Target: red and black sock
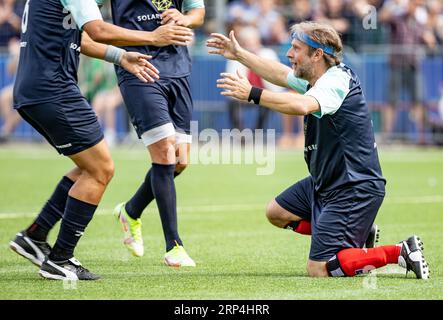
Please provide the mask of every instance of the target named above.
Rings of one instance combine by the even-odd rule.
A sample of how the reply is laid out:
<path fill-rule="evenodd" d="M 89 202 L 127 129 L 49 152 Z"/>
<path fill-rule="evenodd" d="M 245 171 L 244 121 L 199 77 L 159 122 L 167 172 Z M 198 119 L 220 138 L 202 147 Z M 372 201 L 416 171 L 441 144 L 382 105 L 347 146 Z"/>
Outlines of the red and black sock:
<path fill-rule="evenodd" d="M 299 233 L 305 235 L 310 235 L 312 234 L 311 229 L 311 222 L 307 220 L 302 220 L 298 221 L 292 221 L 285 226 L 284 228 L 287 229 L 292 230 L 297 233 Z"/>
<path fill-rule="evenodd" d="M 352 248 L 341 250 L 337 255 L 330 259 L 326 265 L 329 275 L 334 277 L 343 276 L 347 276 L 351 277 L 357 275 L 367 273 L 372 270 L 385 266 L 388 264 L 397 264 L 401 250 L 401 246 L 395 245 L 390 245 L 386 246 L 382 246 L 374 248 L 364 249 L 356 248 Z"/>

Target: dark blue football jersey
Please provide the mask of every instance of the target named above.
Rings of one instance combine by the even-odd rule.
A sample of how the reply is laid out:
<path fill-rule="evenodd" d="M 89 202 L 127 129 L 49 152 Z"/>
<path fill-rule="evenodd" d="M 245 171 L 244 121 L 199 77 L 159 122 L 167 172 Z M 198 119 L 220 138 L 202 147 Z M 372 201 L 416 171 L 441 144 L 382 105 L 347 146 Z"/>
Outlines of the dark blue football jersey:
<path fill-rule="evenodd" d="M 18 69 L 14 89 L 14 108 L 48 102 L 81 97 L 80 91 L 77 84 L 77 74 L 81 44 L 81 33 L 80 28 L 84 23 L 102 18 L 96 3 L 90 0 L 28 0 L 25 6 L 22 21 L 21 48 Z M 72 14 L 67 8 L 71 9 Z"/>
<path fill-rule="evenodd" d="M 111 0 L 113 21 L 115 25 L 130 29 L 144 31 L 153 31 L 161 25 L 161 13 L 168 9 L 176 9 L 181 12 L 186 5 L 187 0 Z M 128 47 L 121 47 L 128 51 L 137 51 L 141 53 L 153 56 L 152 63 L 160 72 L 161 78 L 177 78 L 186 76 L 191 73 L 191 59 L 187 47 L 183 46 L 170 45 L 163 47 L 150 46 Z M 120 82 L 126 79 L 132 79 L 135 77 L 120 67 L 116 66 L 117 74 Z M 194 7 L 202 7 L 201 4 Z"/>
<path fill-rule="evenodd" d="M 363 182 L 374 181 L 373 192 L 378 193 L 384 193 L 385 178 L 383 178 L 377 151 L 377 145 L 375 141 L 372 122 L 362 89 L 360 81 L 355 73 L 347 65 L 341 64 L 331 68 L 321 77 L 317 81 L 312 88 L 305 81 L 294 77 L 291 72 L 288 76 L 288 84 L 299 92 L 312 96 L 319 102 L 321 111 L 304 117 L 305 144 L 305 160 L 318 192 L 329 191 Z"/>

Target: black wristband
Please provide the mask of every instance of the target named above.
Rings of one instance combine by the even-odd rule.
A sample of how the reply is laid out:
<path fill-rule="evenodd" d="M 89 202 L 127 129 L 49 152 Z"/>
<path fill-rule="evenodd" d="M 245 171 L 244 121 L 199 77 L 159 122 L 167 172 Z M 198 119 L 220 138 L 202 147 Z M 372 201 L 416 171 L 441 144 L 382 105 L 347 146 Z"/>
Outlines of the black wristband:
<path fill-rule="evenodd" d="M 258 105 L 260 103 L 260 99 L 263 91 L 263 89 L 256 87 L 252 87 L 248 98 L 248 101 L 251 102 L 251 100 L 256 104 Z"/>

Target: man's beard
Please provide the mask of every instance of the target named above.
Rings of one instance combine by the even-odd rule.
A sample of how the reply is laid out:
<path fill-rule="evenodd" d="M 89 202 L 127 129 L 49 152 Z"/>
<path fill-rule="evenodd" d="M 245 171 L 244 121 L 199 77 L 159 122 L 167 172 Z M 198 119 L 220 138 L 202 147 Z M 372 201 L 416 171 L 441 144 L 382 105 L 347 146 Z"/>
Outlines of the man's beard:
<path fill-rule="evenodd" d="M 312 68 L 309 68 L 305 65 L 299 65 L 297 69 L 296 70 L 295 75 L 298 79 L 299 78 L 309 81 L 311 80 L 313 76 L 313 72 Z"/>

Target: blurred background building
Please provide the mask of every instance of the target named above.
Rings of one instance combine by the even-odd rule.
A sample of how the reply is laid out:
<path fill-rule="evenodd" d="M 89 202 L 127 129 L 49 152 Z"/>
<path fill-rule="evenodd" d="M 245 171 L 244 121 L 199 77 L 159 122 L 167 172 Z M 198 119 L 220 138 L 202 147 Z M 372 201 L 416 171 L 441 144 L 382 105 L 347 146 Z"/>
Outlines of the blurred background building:
<path fill-rule="evenodd" d="M 301 146 L 303 142 L 300 119 L 271 112 L 262 113 L 259 108 L 239 108 L 230 100 L 221 96 L 215 82 L 221 72 L 239 67 L 219 57 L 208 55 L 204 43 L 212 31 L 226 33 L 233 29 L 251 51 L 288 63 L 285 55 L 290 45 L 289 27 L 295 23 L 307 20 L 326 22 L 341 33 L 345 48 L 344 62 L 350 65 L 360 76 L 371 112 L 378 142 L 385 143 L 443 145 L 443 0 L 222 0 L 205 0 L 207 16 L 205 26 L 195 32 L 195 40 L 190 48 L 193 58 L 192 90 L 195 104 L 194 119 L 199 121 L 199 129 L 210 128 L 218 130 L 229 128 L 274 128 L 279 136 L 280 145 L 286 148 Z M 25 123 L 20 120 L 12 109 L 11 92 L 17 58 L 17 42 L 20 34 L 21 18 L 26 0 L 0 0 L 0 142 L 19 140 L 39 140 L 38 135 Z M 82 56 L 79 84 L 83 92 L 96 110 L 104 127 L 108 141 L 113 144 L 129 140 L 131 129 L 118 91 L 112 66 Z M 257 85 L 273 89 L 269 85 L 243 68 L 243 72 Z M 105 17 L 110 20 L 109 6 L 102 9 Z"/>

